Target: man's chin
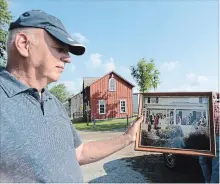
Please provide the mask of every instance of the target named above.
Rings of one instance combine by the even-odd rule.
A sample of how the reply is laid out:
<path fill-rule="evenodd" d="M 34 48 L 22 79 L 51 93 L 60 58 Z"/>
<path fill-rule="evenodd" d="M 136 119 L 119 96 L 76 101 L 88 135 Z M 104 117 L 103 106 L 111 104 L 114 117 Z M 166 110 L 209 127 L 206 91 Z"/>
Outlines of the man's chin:
<path fill-rule="evenodd" d="M 58 76 L 54 76 L 53 78 L 49 78 L 49 81 L 48 79 L 49 83 L 57 82 L 60 78 L 60 75 Z"/>

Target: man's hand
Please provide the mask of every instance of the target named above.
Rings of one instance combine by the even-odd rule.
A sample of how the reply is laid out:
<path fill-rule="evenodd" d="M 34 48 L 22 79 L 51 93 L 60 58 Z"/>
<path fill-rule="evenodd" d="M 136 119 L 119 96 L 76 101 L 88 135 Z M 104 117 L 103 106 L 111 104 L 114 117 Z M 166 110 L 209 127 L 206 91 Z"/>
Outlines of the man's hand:
<path fill-rule="evenodd" d="M 143 120 L 143 116 L 142 116 L 138 118 L 138 119 L 131 123 L 127 130 L 123 135 L 117 136 L 111 139 L 102 141 L 98 141 L 88 142 L 84 144 L 82 144 L 76 149 L 76 153 L 78 162 L 82 165 L 90 163 L 95 162 L 108 156 L 122 149 L 135 141 L 136 137 L 136 134 L 140 126 L 140 124 Z"/>
<path fill-rule="evenodd" d="M 133 143 L 136 139 L 136 135 L 138 130 L 139 130 L 140 126 L 140 124 L 143 120 L 143 115 L 139 117 L 134 121 L 132 122 L 124 134 L 126 136 L 127 136 L 129 143 L 129 144 Z"/>

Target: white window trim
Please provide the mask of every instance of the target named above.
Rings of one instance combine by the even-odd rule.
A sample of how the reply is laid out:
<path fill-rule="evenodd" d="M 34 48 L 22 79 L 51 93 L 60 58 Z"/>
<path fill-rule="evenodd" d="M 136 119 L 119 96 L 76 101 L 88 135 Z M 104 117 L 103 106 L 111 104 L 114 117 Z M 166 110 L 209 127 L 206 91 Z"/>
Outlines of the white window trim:
<path fill-rule="evenodd" d="M 106 114 L 106 101 L 105 100 L 99 100 L 99 114 Z M 100 112 L 100 108 L 101 102 L 103 102 L 104 101 L 104 113 L 102 113 Z M 103 104 L 102 103 L 102 105 L 103 105 Z"/>
<path fill-rule="evenodd" d="M 120 102 L 120 113 L 127 113 L 127 103 L 125 99 L 121 99 Z M 122 111 L 121 106 L 122 108 L 121 103 L 123 100 L 125 103 L 125 112 Z"/>
<path fill-rule="evenodd" d="M 109 91 L 116 91 L 116 80 L 114 78 L 110 78 L 109 81 Z M 110 86 L 112 79 L 114 82 L 114 89 L 111 89 L 111 84 Z"/>

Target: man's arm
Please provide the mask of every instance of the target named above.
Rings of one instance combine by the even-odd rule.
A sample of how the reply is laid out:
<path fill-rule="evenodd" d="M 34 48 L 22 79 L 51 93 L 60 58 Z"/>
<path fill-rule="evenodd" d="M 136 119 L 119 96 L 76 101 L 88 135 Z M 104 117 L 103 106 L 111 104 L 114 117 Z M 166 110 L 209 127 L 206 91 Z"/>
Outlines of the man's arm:
<path fill-rule="evenodd" d="M 76 153 L 77 159 L 80 165 L 88 164 L 102 159 L 124 148 L 134 142 L 136 138 L 136 134 L 143 119 L 143 117 L 140 117 L 136 122 L 132 123 L 124 134 L 121 135 L 113 138 L 109 140 L 99 141 L 90 142 L 83 144 L 82 144 L 77 148 L 76 149 Z"/>

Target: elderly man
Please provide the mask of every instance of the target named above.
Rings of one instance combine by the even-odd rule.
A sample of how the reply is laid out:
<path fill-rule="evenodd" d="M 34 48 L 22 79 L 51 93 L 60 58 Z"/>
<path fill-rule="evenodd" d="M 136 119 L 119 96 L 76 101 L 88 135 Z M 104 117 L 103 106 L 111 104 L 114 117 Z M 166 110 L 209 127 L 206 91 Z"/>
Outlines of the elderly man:
<path fill-rule="evenodd" d="M 91 163 L 104 158 L 129 145 L 135 141 L 136 135 L 139 125 L 142 120 L 142 116 L 134 123 L 129 127 L 125 133 L 112 139 L 98 142 L 91 142 L 83 144 L 76 130 L 72 125 L 61 103 L 50 93 L 45 88 L 48 84 L 58 80 L 66 64 L 71 62 L 69 52 L 76 55 L 82 55 L 85 51 L 85 47 L 72 39 L 67 32 L 61 22 L 57 18 L 42 11 L 37 10 L 33 10 L 24 13 L 14 22 L 10 24 L 7 45 L 7 49 L 8 59 L 6 68 L 0 70 L 0 174 L 0 178 L 1 182 L 63 182 L 70 182 L 74 183 L 83 182 L 83 177 L 80 169 L 80 165 Z"/>

